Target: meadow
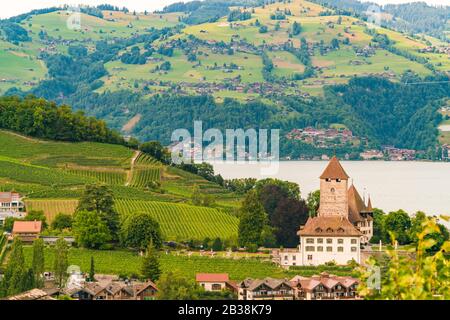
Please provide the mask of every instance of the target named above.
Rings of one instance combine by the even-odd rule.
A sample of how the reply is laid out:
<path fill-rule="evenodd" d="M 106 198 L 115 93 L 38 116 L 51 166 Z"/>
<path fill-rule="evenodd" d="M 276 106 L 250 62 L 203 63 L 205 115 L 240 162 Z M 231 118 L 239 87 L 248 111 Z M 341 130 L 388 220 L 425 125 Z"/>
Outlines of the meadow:
<path fill-rule="evenodd" d="M 178 255 L 169 252 L 168 254 L 161 252 L 160 257 L 161 268 L 163 272 L 174 271 L 176 270 L 185 276 L 194 279 L 196 273 L 228 273 L 232 280 L 243 280 L 248 277 L 256 279 L 257 278 L 271 277 L 278 278 L 291 278 L 297 275 L 309 276 L 323 272 L 327 272 L 339 275 L 352 275 L 352 269 L 348 267 L 300 267 L 290 271 L 287 271 L 270 262 L 255 258 L 223 258 L 215 257 Z M 101 274 L 132 275 L 139 275 L 142 258 L 135 252 L 122 250 L 106 251 L 93 250 L 74 248 L 70 248 L 68 258 L 69 264 L 79 266 L 83 272 L 89 272 L 91 257 L 94 257 L 96 273 Z M 46 270 L 53 269 L 54 253 L 52 247 L 45 247 L 45 262 Z M 24 252 L 25 260 L 28 265 L 31 263 L 32 255 L 32 246 L 24 246 Z"/>

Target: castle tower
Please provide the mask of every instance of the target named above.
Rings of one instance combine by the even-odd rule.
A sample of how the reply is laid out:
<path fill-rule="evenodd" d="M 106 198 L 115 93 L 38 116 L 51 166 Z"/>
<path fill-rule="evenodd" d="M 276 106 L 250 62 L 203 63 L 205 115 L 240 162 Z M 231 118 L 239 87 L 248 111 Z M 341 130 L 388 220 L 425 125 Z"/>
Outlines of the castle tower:
<path fill-rule="evenodd" d="M 340 216 L 348 219 L 348 213 L 349 209 L 348 204 L 348 181 L 349 177 L 335 156 L 329 161 L 328 165 L 320 177 L 320 203 L 318 216 Z"/>

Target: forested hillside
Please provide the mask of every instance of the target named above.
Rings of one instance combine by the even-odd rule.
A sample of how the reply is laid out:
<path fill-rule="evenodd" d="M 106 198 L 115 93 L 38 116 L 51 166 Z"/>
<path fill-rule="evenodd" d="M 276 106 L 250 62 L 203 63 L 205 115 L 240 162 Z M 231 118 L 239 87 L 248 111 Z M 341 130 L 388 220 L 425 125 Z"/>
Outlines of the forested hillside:
<path fill-rule="evenodd" d="M 333 7 L 332 0 L 325 6 L 302 0 L 239 1 L 217 0 L 173 4 L 156 13 L 138 12 L 107 5 L 80 8 L 81 29 L 67 27 L 72 14 L 64 8 L 52 8 L 37 10 L 0 22 L 0 95 L 26 97 L 30 94 L 62 104 L 104 120 L 108 126 L 128 136 L 133 136 L 143 141 L 157 139 L 169 145 L 172 129 L 191 128 L 194 120 L 204 120 L 204 128 L 278 128 L 282 130 L 282 156 L 298 158 L 336 153 L 358 159 L 360 151 L 385 145 L 422 150 L 422 157 L 434 158 L 439 156 L 437 127 L 443 114 L 437 112 L 450 97 L 448 84 L 450 65 L 448 43 L 430 36 L 416 35 L 405 29 L 405 33 L 368 24 L 363 16 Z M 348 141 L 329 140 L 319 144 L 292 137 L 292 132 L 307 127 L 326 130 L 351 130 L 354 136 Z M 20 128 L 14 129 L 28 134 L 42 130 L 38 128 Z M 108 132 L 102 139 L 91 138 L 95 141 L 112 142 L 113 136 Z M 409 17 L 411 10 L 398 7 L 398 11 Z M 53 133 L 41 132 L 40 137 L 53 138 Z M 423 15 L 438 14 L 430 9 Z M 342 4 L 355 4 L 348 0 Z M 8 129 L 13 124 L 3 124 Z"/>

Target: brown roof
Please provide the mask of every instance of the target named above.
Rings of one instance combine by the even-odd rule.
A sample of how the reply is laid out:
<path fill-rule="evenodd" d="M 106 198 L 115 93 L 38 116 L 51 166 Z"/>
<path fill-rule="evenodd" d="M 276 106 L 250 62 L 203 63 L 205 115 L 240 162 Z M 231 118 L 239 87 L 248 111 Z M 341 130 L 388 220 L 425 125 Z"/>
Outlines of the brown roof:
<path fill-rule="evenodd" d="M 227 282 L 229 281 L 229 277 L 227 273 L 221 273 L 217 274 L 213 273 L 199 273 L 197 274 L 196 275 L 196 281 L 199 282 Z"/>
<path fill-rule="evenodd" d="M 150 287 L 151 287 L 155 290 L 158 291 L 158 289 L 155 283 L 149 280 L 147 282 L 143 283 L 139 283 L 134 285 L 135 294 L 138 295 L 142 292 Z"/>
<path fill-rule="evenodd" d="M 7 297 L 6 300 L 56 300 L 50 296 L 46 291 L 39 289 L 31 289 L 31 290 L 21 293 L 17 295 Z"/>
<path fill-rule="evenodd" d="M 327 288 L 330 289 L 334 288 L 337 284 L 339 284 L 346 288 L 348 288 L 355 283 L 358 284 L 358 280 L 352 277 L 348 276 L 342 276 L 330 275 L 324 272 L 319 275 L 314 275 L 309 278 L 297 276 L 290 280 L 294 286 L 300 285 L 301 288 L 306 291 L 311 291 L 315 289 L 320 283 Z"/>
<path fill-rule="evenodd" d="M 318 217 L 310 217 L 307 221 L 303 228 L 298 231 L 298 235 L 305 236 L 362 236 L 362 234 L 347 218 L 338 216 L 320 216 Z"/>
<path fill-rule="evenodd" d="M 14 221 L 13 229 L 12 232 L 13 234 L 20 233 L 38 233 L 41 231 L 42 227 L 42 221 L 38 221 L 34 220 L 36 221 Z"/>
<path fill-rule="evenodd" d="M 367 211 L 372 212 L 373 210 L 373 208 L 371 202 L 370 196 L 369 196 L 367 208 Z"/>
<path fill-rule="evenodd" d="M 349 214 L 349 218 L 350 222 L 354 223 L 365 220 L 365 219 L 361 214 L 361 213 L 365 213 L 373 211 L 367 207 L 366 206 L 360 195 L 352 183 L 348 191 L 348 200 Z M 370 220 L 372 218 L 369 216 L 366 217 Z M 369 204 L 371 208 L 371 206 L 370 199 L 369 200 Z"/>
<path fill-rule="evenodd" d="M 265 278 L 261 280 L 257 279 L 250 282 L 248 286 L 248 290 L 252 291 L 257 289 L 262 286 L 266 286 L 273 290 L 275 290 L 281 287 L 282 286 L 286 286 L 290 288 L 292 288 L 291 284 L 288 280 L 284 279 L 276 279 L 268 277 Z"/>
<path fill-rule="evenodd" d="M 324 179 L 328 178 L 331 179 L 335 179 L 348 180 L 349 177 L 341 165 L 339 161 L 336 156 L 333 156 L 329 162 L 326 168 L 320 177 L 320 179 Z"/>

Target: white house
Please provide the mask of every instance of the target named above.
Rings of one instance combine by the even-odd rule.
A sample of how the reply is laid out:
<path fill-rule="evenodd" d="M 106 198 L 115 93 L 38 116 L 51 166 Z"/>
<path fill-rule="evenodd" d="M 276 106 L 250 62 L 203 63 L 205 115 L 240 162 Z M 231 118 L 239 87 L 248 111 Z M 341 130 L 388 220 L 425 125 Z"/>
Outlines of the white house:
<path fill-rule="evenodd" d="M 24 208 L 24 204 L 21 197 L 19 193 L 13 192 L 0 192 L 0 225 L 4 225 L 3 224 L 7 217 L 18 218 L 23 218 L 25 215 Z"/>

